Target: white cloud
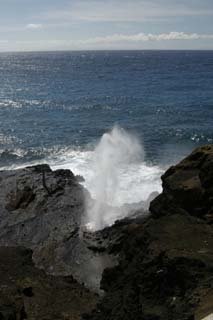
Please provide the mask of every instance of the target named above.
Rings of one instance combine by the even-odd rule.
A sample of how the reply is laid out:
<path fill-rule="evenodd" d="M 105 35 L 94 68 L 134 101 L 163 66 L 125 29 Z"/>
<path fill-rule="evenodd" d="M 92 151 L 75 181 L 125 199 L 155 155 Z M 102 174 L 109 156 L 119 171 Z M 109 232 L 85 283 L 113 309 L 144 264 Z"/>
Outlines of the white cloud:
<path fill-rule="evenodd" d="M 163 48 L 169 47 L 172 48 L 179 48 L 184 47 L 184 42 L 186 45 L 186 47 L 190 48 L 192 44 L 199 43 L 198 39 L 199 40 L 213 40 L 213 34 L 199 34 L 195 33 L 173 32 L 157 34 L 148 33 L 150 34 L 141 33 L 129 35 L 121 34 L 115 34 L 104 37 L 97 37 L 81 40 L 67 40 L 63 39 L 47 40 L 36 40 L 16 41 L 17 50 L 72 50 L 103 49 L 128 49 L 159 48 L 158 44 L 168 43 L 168 45 L 163 45 Z M 213 45 L 213 41 L 209 41 L 209 46 L 212 47 Z M 177 46 L 173 45 L 176 41 Z"/>
<path fill-rule="evenodd" d="M 97 37 L 84 40 L 78 40 L 79 44 L 86 44 L 90 45 L 95 44 L 108 44 L 120 42 L 137 42 L 158 41 L 180 40 L 191 40 L 208 39 L 212 39 L 213 41 L 213 34 L 200 34 L 194 33 L 174 32 L 169 32 L 171 33 L 154 34 L 148 33 L 150 34 L 140 33 L 130 35 L 120 34 L 115 34 L 104 37 Z"/>
<path fill-rule="evenodd" d="M 27 25 L 26 24 L 26 29 L 33 29 L 31 30 L 41 29 L 42 28 L 42 24 L 36 24 L 32 23 Z"/>

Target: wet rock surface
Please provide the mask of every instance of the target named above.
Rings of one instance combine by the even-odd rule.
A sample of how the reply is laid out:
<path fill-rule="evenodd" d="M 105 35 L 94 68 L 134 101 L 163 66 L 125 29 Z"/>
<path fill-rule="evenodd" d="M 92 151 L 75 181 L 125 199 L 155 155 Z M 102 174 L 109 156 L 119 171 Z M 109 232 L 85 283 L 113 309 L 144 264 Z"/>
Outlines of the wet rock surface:
<path fill-rule="evenodd" d="M 200 320 L 213 313 L 213 229 L 211 220 L 213 180 L 212 172 L 213 166 L 213 146 L 206 146 L 196 150 L 178 165 L 171 168 L 163 175 L 163 193 L 152 202 L 150 208 L 151 214 L 145 222 L 136 220 L 123 226 L 123 236 L 117 248 L 120 252 L 121 261 L 118 266 L 104 271 L 101 284 L 102 289 L 106 292 L 104 298 L 93 313 L 84 317 L 84 319 L 99 320 L 110 319 L 117 320 L 133 319 L 150 320 L 165 320 L 173 319 Z"/>
<path fill-rule="evenodd" d="M 48 166 L 37 166 L 16 171 L 0 172 L 0 257 L 0 319 L 46 319 L 135 320 L 200 320 L 213 313 L 213 227 L 212 223 L 213 197 L 213 145 L 199 148 L 177 165 L 170 168 L 163 176 L 163 192 L 152 201 L 150 207 L 150 215 L 144 215 L 143 211 L 117 222 L 113 226 L 97 232 L 91 233 L 81 228 L 81 223 L 84 216 L 84 198 L 89 196 L 71 172 L 67 170 L 52 172 Z M 79 283 L 84 283 L 91 288 L 97 288 L 101 278 L 102 293 L 99 297 Z M 32 249 L 34 265 L 31 260 L 31 250 L 18 247 L 23 246 Z M 52 311 L 48 301 L 55 305 Z"/>
<path fill-rule="evenodd" d="M 48 165 L 39 165 L 15 171 L 8 171 L 0 172 L 0 246 L 23 246 L 33 250 L 33 260 L 37 266 L 54 275 L 68 275 L 72 274 L 78 281 L 97 291 L 98 289 L 102 273 L 105 267 L 113 266 L 116 262 L 115 258 L 110 256 L 104 252 L 98 252 L 94 253 L 90 248 L 92 243 L 96 242 L 95 235 L 84 234 L 81 230 L 81 225 L 84 218 L 84 210 L 85 198 L 90 196 L 88 193 L 78 181 L 71 171 L 67 170 L 62 170 L 52 171 Z"/>

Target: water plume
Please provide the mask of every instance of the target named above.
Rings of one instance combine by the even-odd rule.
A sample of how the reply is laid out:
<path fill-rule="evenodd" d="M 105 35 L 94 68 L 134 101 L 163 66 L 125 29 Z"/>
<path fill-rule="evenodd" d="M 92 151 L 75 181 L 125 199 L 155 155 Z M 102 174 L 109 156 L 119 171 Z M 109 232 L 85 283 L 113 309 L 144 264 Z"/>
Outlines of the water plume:
<path fill-rule="evenodd" d="M 143 160 L 144 158 L 144 151 L 142 146 L 136 137 L 128 133 L 123 129 L 117 126 L 116 126 L 109 132 L 104 134 L 101 139 L 94 152 L 93 165 L 93 180 L 92 178 L 93 191 L 95 195 L 95 200 L 87 205 L 87 220 L 88 222 L 87 227 L 96 230 L 100 229 L 114 222 L 117 216 L 121 214 L 117 201 L 118 195 L 121 171 L 126 170 L 126 174 L 128 174 L 128 167 L 133 164 Z"/>

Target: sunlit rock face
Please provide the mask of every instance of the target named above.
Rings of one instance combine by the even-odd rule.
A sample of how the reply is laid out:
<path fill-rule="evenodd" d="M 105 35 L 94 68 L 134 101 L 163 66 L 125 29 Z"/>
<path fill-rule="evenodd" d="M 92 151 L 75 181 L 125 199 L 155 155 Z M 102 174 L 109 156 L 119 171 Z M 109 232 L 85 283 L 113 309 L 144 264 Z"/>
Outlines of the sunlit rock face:
<path fill-rule="evenodd" d="M 206 317 L 201 320 L 213 320 L 213 313 L 210 314 Z"/>
<path fill-rule="evenodd" d="M 199 148 L 177 165 L 172 167 L 162 176 L 163 186 L 163 192 L 150 204 L 150 210 L 154 216 L 163 215 L 167 215 L 182 211 L 182 212 L 213 222 L 213 145 L 208 145 Z"/>

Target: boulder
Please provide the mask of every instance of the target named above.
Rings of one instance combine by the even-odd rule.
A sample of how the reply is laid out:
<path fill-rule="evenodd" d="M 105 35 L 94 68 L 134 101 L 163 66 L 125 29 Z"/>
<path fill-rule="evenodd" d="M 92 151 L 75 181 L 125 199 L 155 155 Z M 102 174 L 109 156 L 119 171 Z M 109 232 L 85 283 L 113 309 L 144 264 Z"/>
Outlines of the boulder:
<path fill-rule="evenodd" d="M 71 275 L 80 282 L 95 290 L 99 290 L 100 281 L 102 273 L 105 267 L 113 266 L 117 260 L 104 252 L 93 252 L 91 242 L 96 243 L 95 235 L 90 235 L 82 231 L 82 222 L 84 218 L 85 208 L 85 201 L 90 195 L 70 170 L 62 170 L 52 171 L 48 165 L 38 165 L 32 167 L 11 171 L 4 171 L 0 172 L 0 246 L 23 246 L 33 250 L 33 259 L 37 267 L 43 269 L 47 272 L 54 275 Z"/>
<path fill-rule="evenodd" d="M 160 215 L 169 215 L 182 212 L 208 220 L 211 224 L 213 220 L 213 145 L 207 145 L 196 149 L 192 154 L 187 157 L 177 165 L 168 169 L 162 177 L 163 187 L 163 192 L 150 203 L 150 212 L 156 217 Z"/>

